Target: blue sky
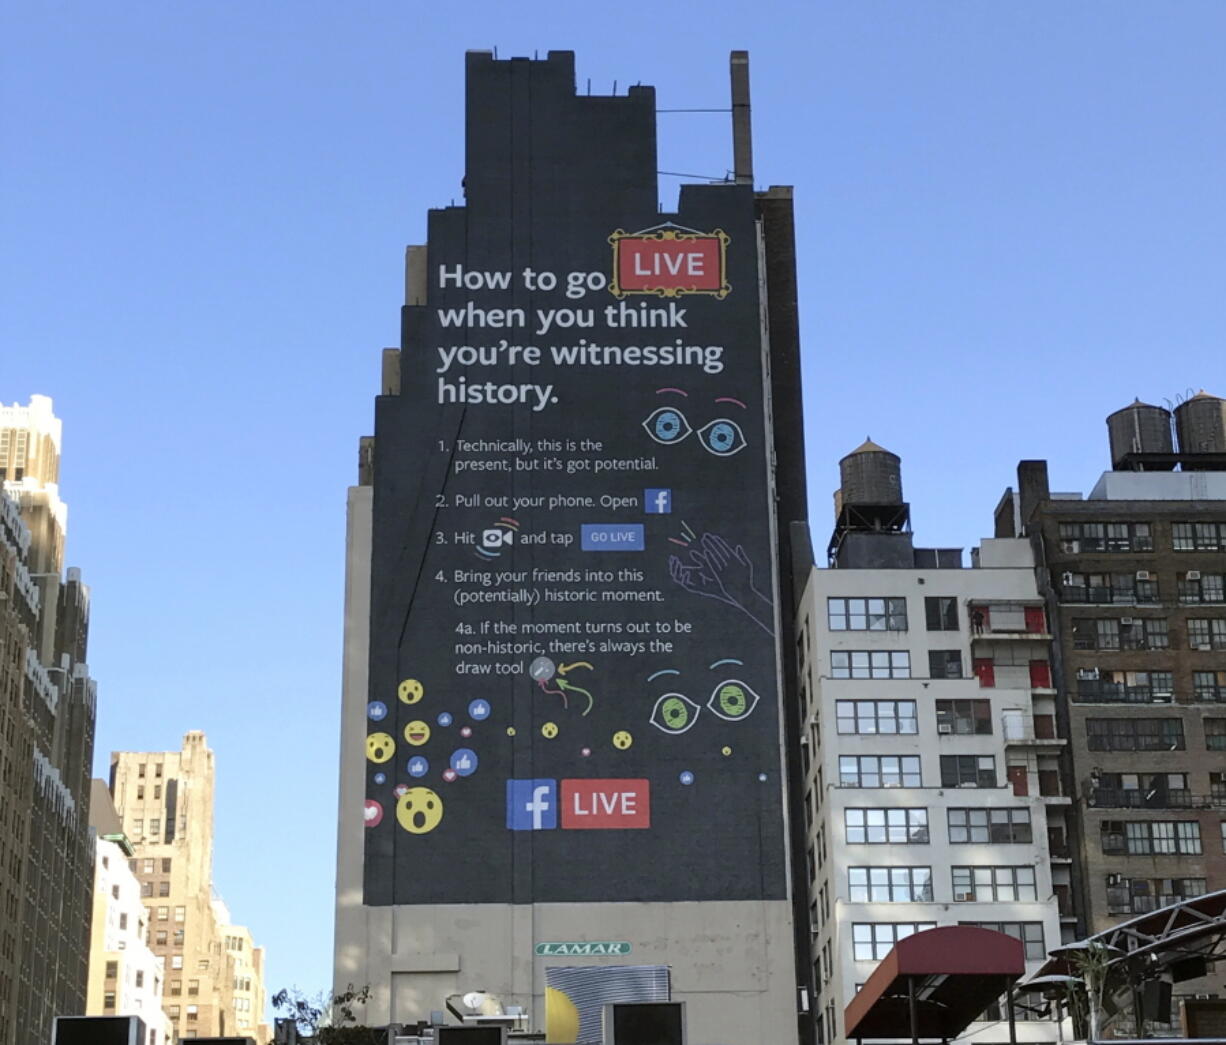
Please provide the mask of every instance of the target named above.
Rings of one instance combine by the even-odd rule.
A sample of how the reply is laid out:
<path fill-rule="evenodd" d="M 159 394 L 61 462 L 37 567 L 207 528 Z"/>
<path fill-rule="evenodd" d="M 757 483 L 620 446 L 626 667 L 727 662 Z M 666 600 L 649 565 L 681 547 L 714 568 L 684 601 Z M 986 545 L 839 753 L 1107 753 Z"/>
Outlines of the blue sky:
<path fill-rule="evenodd" d="M 757 183 L 796 186 L 809 481 L 817 546 L 826 546 L 838 458 L 869 436 L 903 456 L 904 486 L 920 543 L 969 546 L 991 530 L 991 511 L 1021 458 L 1048 457 L 1056 489 L 1088 490 L 1108 461 L 1104 416 L 1136 397 L 1159 403 L 1200 387 L 1226 395 L 1226 64 L 1226 6 L 1218 2 L 724 2 L 519 3 L 122 2 L 54 1 L 0 7 L 0 401 L 50 394 L 65 425 L 62 490 L 70 505 L 69 557 L 94 587 L 90 664 L 100 683 L 96 770 L 104 776 L 111 749 L 175 749 L 186 729 L 205 729 L 218 760 L 216 883 L 235 913 L 269 949 L 269 986 L 324 987 L 330 980 L 345 487 L 355 480 L 357 439 L 371 430 L 381 347 L 397 343 L 404 244 L 423 241 L 426 210 L 461 196 L 464 50 L 497 48 L 500 57 L 575 49 L 580 83 L 599 94 L 654 83 L 661 107 L 726 107 L 728 50 L 751 51 Z M 660 115 L 660 168 L 721 177 L 731 164 L 727 114 Z M 665 207 L 674 204 L 677 179 L 662 178 Z"/>

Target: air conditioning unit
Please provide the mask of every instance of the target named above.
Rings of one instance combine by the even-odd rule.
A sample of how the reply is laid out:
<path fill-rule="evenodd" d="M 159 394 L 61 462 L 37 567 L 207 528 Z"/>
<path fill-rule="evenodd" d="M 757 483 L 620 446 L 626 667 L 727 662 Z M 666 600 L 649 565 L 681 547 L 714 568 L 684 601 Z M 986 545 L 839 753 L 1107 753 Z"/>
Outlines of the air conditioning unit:
<path fill-rule="evenodd" d="M 937 728 L 939 734 L 953 734 L 953 725 L 946 723 L 940 723 Z"/>
<path fill-rule="evenodd" d="M 1198 570 L 1188 570 L 1185 575 L 1186 579 L 1190 581 L 1199 581 L 1201 578 L 1201 572 Z"/>
<path fill-rule="evenodd" d="M 1130 617 L 1123 617 L 1119 619 L 1122 626 L 1131 626 L 1134 622 L 1134 618 Z"/>
<path fill-rule="evenodd" d="M 1193 648 L 1200 650 L 1212 650 L 1212 643 L 1196 643 Z"/>
<path fill-rule="evenodd" d="M 1136 579 L 1142 581 L 1148 581 L 1151 579 L 1151 575 L 1150 571 L 1144 570 L 1138 570 L 1135 575 Z"/>
<path fill-rule="evenodd" d="M 1122 875 L 1118 873 L 1115 873 L 1106 875 L 1106 882 L 1107 886 L 1117 886 L 1121 884 L 1123 879 Z"/>
<path fill-rule="evenodd" d="M 963 892 L 955 891 L 954 896 L 954 902 L 973 902 L 975 897 L 973 892 Z"/>
<path fill-rule="evenodd" d="M 1099 677 L 1099 669 L 1095 668 L 1091 668 L 1089 669 L 1078 669 L 1077 674 L 1077 678 L 1080 680 L 1097 680 Z"/>

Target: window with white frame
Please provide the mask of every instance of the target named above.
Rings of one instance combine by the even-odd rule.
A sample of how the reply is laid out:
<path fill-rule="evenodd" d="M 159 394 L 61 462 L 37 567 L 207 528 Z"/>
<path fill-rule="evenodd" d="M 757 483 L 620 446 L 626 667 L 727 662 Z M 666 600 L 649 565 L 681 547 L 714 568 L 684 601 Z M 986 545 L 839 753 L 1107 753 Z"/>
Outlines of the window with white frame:
<path fill-rule="evenodd" d="M 828 625 L 830 631 L 904 631 L 908 630 L 906 603 L 905 598 L 897 597 L 871 598 L 833 598 L 827 598 L 828 610 Z"/>
<path fill-rule="evenodd" d="M 926 808 L 899 808 L 849 808 L 844 810 L 846 840 L 848 844 L 929 844 L 928 812 Z"/>
<path fill-rule="evenodd" d="M 914 734 L 918 733 L 917 705 L 916 701 L 876 700 L 841 700 L 836 702 L 837 731 L 841 734 Z"/>
<path fill-rule="evenodd" d="M 910 657 L 908 651 L 831 651 L 831 677 L 837 679 L 863 679 L 910 678 Z"/>
<path fill-rule="evenodd" d="M 929 902 L 933 900 L 931 867 L 910 866 L 890 867 L 852 867 L 848 868 L 849 900 L 853 902 Z"/>
<path fill-rule="evenodd" d="M 921 787 L 920 756 L 870 755 L 839 756 L 840 786 L 870 788 L 887 787 Z"/>
<path fill-rule="evenodd" d="M 893 948 L 897 942 L 921 931 L 936 928 L 936 922 L 909 922 L 907 923 L 853 923 L 853 956 L 855 961 L 873 961 L 883 959 Z"/>
<path fill-rule="evenodd" d="M 1033 901 L 1037 899 L 1035 867 L 1031 866 L 953 866 L 951 872 L 954 902 L 1002 902 Z"/>

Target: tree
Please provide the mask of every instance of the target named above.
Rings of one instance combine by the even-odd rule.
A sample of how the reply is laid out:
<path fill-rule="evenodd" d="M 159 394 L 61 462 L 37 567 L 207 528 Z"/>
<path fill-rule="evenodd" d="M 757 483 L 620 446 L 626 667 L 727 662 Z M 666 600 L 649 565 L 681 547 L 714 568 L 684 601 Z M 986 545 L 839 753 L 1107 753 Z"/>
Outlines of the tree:
<path fill-rule="evenodd" d="M 292 1020 L 304 1045 L 381 1045 L 386 1039 L 384 1031 L 357 1023 L 355 1007 L 366 1003 L 370 995 L 369 985 L 357 988 L 351 982 L 343 992 L 320 991 L 312 995 L 295 986 L 278 992 L 273 996 L 272 1003 L 283 1019 Z"/>

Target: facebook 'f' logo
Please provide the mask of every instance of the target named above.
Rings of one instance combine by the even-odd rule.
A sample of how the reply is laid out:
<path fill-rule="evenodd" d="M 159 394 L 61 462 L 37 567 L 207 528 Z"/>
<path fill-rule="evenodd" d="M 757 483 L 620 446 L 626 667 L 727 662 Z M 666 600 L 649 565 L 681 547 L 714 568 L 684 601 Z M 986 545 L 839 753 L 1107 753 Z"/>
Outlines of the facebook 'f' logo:
<path fill-rule="evenodd" d="M 506 785 L 507 828 L 513 830 L 544 830 L 557 828 L 557 781 L 549 779 L 508 779 Z"/>
<path fill-rule="evenodd" d="M 649 489 L 644 491 L 644 510 L 646 514 L 671 514 L 671 489 Z"/>

